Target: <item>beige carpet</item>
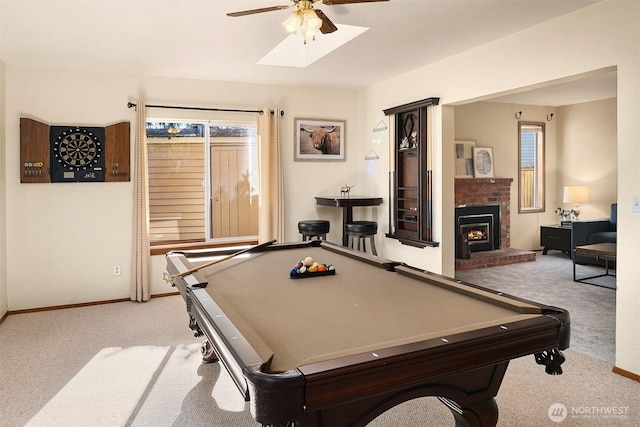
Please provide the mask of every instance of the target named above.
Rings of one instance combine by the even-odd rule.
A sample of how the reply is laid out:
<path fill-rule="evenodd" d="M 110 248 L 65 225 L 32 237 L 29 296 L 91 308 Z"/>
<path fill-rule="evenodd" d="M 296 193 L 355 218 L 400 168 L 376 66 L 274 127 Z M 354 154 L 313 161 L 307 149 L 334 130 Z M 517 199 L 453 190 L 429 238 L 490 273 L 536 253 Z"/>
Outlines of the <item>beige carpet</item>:
<path fill-rule="evenodd" d="M 121 303 L 48 312 L 12 315 L 0 327 L 0 391 L 1 399 L 0 426 L 210 426 L 256 426 L 227 372 L 217 364 L 201 365 L 199 350 L 200 339 L 193 338 L 187 327 L 186 311 L 180 296 L 153 299 L 147 303 Z M 500 411 L 499 426 L 640 426 L 640 383 L 611 373 L 612 364 L 568 350 L 564 376 L 547 376 L 531 356 L 515 360 L 511 364 L 497 399 Z M 453 416 L 434 398 L 424 398 L 405 403 L 387 412 L 372 422 L 372 426 L 439 426 L 454 425 Z M 552 421 L 548 415 L 549 408 L 566 410 L 562 424 Z"/>
<path fill-rule="evenodd" d="M 50 426 L 256 426 L 249 414 L 247 407 L 227 373 L 217 364 L 201 365 L 198 343 L 173 347 L 140 346 L 136 347 L 103 349 L 25 424 L 30 427 Z M 565 375 L 559 376 L 547 376 L 530 356 L 512 362 L 497 399 L 500 411 L 499 426 L 533 426 L 556 425 L 549 417 L 549 409 L 554 405 L 566 409 L 563 426 L 637 426 L 640 422 L 638 403 L 640 384 L 611 373 L 611 365 L 568 350 Z M 372 422 L 371 426 L 384 426 L 453 425 L 453 417 L 436 398 L 424 398 L 405 403 L 387 412 Z"/>
<path fill-rule="evenodd" d="M 541 303 L 560 307 L 569 311 L 571 318 L 571 349 L 611 363 L 615 362 L 616 308 L 616 290 L 604 287 L 590 285 L 573 281 L 573 265 L 571 260 L 566 254 L 556 251 L 549 251 L 549 255 L 542 255 L 540 251 L 536 251 L 536 261 L 469 271 L 456 271 L 456 278 L 482 286 Z M 582 274 L 592 274 L 603 270 L 596 267 L 580 266 Z M 615 283 L 615 277 L 607 277 L 600 280 Z"/>

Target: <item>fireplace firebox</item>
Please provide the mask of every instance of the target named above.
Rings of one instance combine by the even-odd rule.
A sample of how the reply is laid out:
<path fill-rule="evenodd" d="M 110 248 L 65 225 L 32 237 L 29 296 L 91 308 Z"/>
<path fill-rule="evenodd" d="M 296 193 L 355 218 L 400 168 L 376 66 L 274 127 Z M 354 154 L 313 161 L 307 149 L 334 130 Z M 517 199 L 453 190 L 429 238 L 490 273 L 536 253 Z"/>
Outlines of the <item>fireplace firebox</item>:
<path fill-rule="evenodd" d="M 496 204 L 488 204 L 486 205 L 462 205 L 455 208 L 455 216 L 456 236 L 465 235 L 466 239 L 456 238 L 456 245 L 463 244 L 460 242 L 468 241 L 469 248 L 469 252 L 474 252 L 496 250 L 500 248 L 500 205 Z M 455 252 L 460 254 L 458 246 Z"/>

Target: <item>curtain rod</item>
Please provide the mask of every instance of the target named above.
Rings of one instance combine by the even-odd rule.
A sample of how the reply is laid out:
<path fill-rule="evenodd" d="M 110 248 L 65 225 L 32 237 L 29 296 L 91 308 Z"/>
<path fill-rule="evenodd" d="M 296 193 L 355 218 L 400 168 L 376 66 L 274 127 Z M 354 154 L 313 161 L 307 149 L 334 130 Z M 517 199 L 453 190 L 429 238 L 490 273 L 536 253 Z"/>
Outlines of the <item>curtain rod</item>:
<path fill-rule="evenodd" d="M 146 107 L 151 108 L 161 108 L 174 109 L 193 110 L 210 111 L 233 112 L 259 113 L 260 115 L 264 114 L 264 110 L 253 110 L 231 109 L 208 108 L 200 107 L 192 107 L 176 106 L 154 105 L 146 105 Z M 127 106 L 129 108 L 136 108 L 137 105 L 128 101 Z M 282 116 L 285 112 L 280 112 Z"/>

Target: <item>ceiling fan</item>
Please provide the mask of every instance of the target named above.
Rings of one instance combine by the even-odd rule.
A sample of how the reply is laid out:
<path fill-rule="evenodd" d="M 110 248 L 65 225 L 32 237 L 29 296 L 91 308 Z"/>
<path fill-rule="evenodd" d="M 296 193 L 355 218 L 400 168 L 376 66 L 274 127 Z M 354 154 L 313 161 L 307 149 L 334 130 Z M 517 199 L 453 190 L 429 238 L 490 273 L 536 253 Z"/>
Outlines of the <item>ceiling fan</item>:
<path fill-rule="evenodd" d="M 289 5 L 279 5 L 268 7 L 229 13 L 226 16 L 236 17 L 285 9 L 295 6 L 296 10 L 282 23 L 283 27 L 290 33 L 296 33 L 301 31 L 305 37 L 304 41 L 306 44 L 306 37 L 310 37 L 314 40 L 316 31 L 326 34 L 334 32 L 338 29 L 333 22 L 320 10 L 314 8 L 313 3 L 320 3 L 328 6 L 335 5 L 340 5 L 358 3 L 388 1 L 390 0 L 289 0 L 293 3 Z"/>

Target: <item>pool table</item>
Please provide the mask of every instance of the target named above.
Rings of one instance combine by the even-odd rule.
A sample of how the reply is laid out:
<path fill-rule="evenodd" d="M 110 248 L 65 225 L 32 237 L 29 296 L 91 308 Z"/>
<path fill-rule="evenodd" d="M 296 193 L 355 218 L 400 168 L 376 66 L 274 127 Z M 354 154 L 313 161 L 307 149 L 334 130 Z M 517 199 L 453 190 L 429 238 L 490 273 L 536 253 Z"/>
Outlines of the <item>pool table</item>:
<path fill-rule="evenodd" d="M 207 340 L 202 346 L 203 362 L 223 362 L 250 407 L 253 418 L 262 425 L 324 425 L 331 426 L 364 425 L 391 407 L 416 397 L 436 396 L 451 410 L 458 426 L 491 426 L 497 424 L 498 410 L 495 399 L 510 360 L 530 354 L 551 374 L 559 374 L 564 357 L 560 350 L 568 348 L 570 331 L 569 313 L 562 309 L 532 302 L 323 241 L 268 245 L 183 276 L 179 273 L 228 254 L 221 251 L 189 251 L 167 253 L 167 271 L 186 303 L 190 327 L 197 336 L 205 335 Z M 295 264 L 306 257 L 334 266 L 333 274 L 291 279 L 290 271 Z"/>

